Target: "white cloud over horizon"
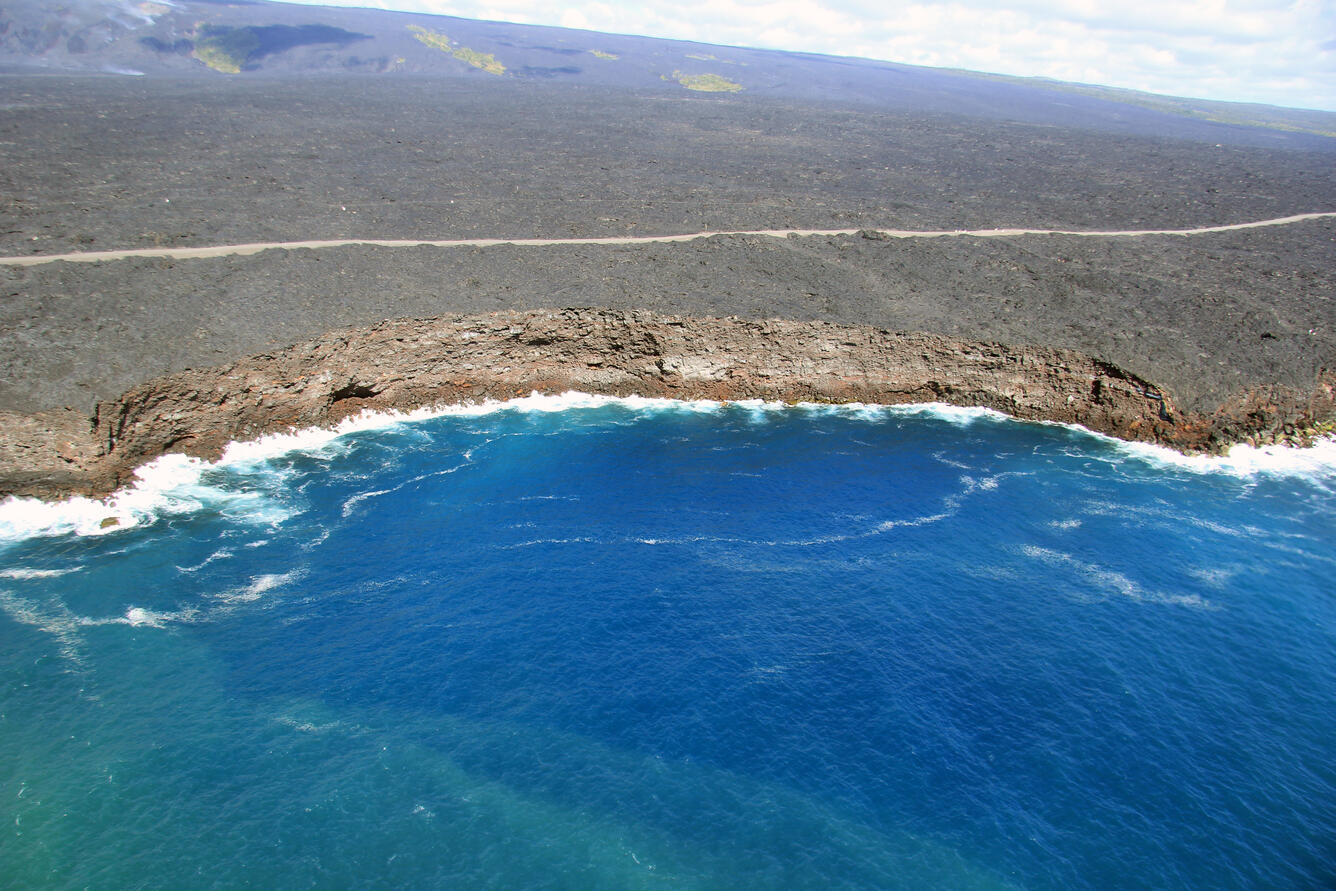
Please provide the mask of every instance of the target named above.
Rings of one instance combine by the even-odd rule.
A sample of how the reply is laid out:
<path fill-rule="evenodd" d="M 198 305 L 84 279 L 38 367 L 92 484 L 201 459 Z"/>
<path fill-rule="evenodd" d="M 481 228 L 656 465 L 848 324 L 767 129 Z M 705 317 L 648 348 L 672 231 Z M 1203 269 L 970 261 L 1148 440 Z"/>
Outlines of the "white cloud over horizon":
<path fill-rule="evenodd" d="M 360 6 L 686 40 L 717 44 L 855 56 L 912 64 L 1100 84 L 1178 96 L 1336 110 L 1336 0 L 909 0 L 900 3 L 871 0 L 683 0 L 628 3 L 588 0 L 551 4 L 528 0 L 294 0 L 322 5 Z"/>

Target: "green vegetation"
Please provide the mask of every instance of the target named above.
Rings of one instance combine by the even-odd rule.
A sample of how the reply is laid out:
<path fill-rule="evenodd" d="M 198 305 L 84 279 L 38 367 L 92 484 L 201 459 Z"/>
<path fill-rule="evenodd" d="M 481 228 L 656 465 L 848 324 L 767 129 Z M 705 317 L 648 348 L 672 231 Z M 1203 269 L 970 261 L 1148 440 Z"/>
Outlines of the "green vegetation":
<path fill-rule="evenodd" d="M 433 31 L 417 25 L 409 25 L 408 29 L 413 32 L 416 39 L 427 46 L 453 54 L 451 41 L 445 34 Z"/>
<path fill-rule="evenodd" d="M 616 54 L 610 53 L 595 49 L 588 50 L 589 52 L 596 57 L 603 60 L 618 60 L 620 57 Z"/>
<path fill-rule="evenodd" d="M 495 75 L 503 75 L 506 69 L 493 55 L 476 51 L 465 47 L 461 47 L 453 51 L 454 57 L 474 67 Z"/>
<path fill-rule="evenodd" d="M 691 90 L 707 92 L 737 92 L 743 89 L 742 85 L 715 74 L 686 74 L 680 71 L 674 71 L 671 77 L 686 88 Z"/>
<path fill-rule="evenodd" d="M 199 29 L 192 56 L 214 70 L 229 74 L 238 74 L 251 55 L 259 48 L 260 42 L 258 35 L 251 28 L 237 28 L 203 25 Z"/>
<path fill-rule="evenodd" d="M 467 64 L 491 74 L 500 76 L 506 72 L 505 66 L 497 60 L 493 54 L 480 52 L 463 46 L 456 46 L 445 34 L 415 25 L 407 26 L 418 41 L 428 46 L 442 51 Z"/>

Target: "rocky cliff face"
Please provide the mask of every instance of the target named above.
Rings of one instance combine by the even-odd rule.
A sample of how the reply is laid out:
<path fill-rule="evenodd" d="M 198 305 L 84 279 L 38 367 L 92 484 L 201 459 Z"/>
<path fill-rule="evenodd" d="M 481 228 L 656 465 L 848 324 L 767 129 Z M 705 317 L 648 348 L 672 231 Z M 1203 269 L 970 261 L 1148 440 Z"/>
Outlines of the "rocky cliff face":
<path fill-rule="evenodd" d="M 1168 395 L 1138 377 L 1074 351 L 958 341 L 935 336 L 825 323 L 680 318 L 600 309 L 501 313 L 425 320 L 400 320 L 340 332 L 219 368 L 186 371 L 146 382 L 99 406 L 90 422 L 70 411 L 0 418 L 0 494 L 54 495 L 109 492 L 129 479 L 134 468 L 168 451 L 215 458 L 227 442 L 296 427 L 328 425 L 360 411 L 397 409 L 574 390 L 614 395 L 898 404 L 933 401 L 994 408 L 1019 418 L 1077 423 L 1114 436 L 1168 445 L 1186 451 L 1209 451 L 1249 437 L 1301 436 L 1332 415 L 1336 378 L 1327 376 L 1310 395 L 1277 388 L 1242 395 L 1212 415 L 1181 412 Z"/>

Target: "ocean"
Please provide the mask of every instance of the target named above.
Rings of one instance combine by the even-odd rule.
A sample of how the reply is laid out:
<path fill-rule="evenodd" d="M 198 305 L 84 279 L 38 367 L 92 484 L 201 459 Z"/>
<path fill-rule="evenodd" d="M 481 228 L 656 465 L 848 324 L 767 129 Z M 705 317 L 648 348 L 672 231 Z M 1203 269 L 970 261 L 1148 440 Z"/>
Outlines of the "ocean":
<path fill-rule="evenodd" d="M 20 888 L 355 887 L 434 888 L 1328 888 L 1336 871 L 1336 443 L 1192 459 L 1071 428 L 946 407 L 807 406 L 616 399 L 571 394 L 401 416 L 364 416 L 331 431 L 304 431 L 234 446 L 215 464 L 171 455 L 142 470 L 138 484 L 106 502 L 0 504 L 0 886 Z"/>

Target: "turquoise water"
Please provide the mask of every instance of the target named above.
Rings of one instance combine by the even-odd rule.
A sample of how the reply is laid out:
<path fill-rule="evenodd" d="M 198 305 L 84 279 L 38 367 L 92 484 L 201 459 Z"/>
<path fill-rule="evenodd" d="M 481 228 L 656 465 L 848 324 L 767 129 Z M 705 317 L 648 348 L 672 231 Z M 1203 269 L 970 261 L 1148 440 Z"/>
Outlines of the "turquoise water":
<path fill-rule="evenodd" d="M 542 399 L 236 447 L 217 465 L 167 458 L 112 504 L 0 505 L 0 885 L 16 887 L 1083 888 L 1328 888 L 1336 875 L 1336 468 L 1331 448 L 1187 461 L 1066 428 L 953 409 L 803 408 L 565 397 Z"/>

